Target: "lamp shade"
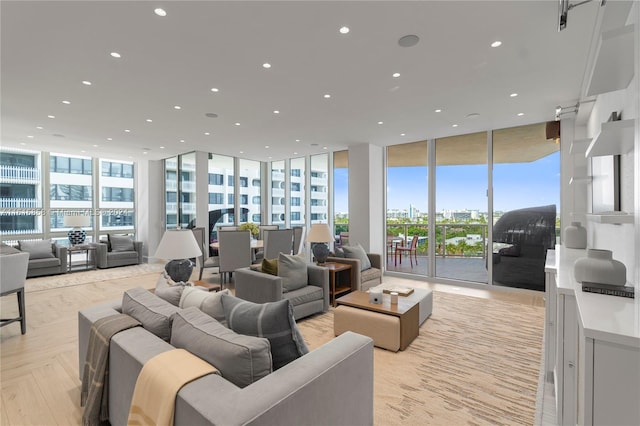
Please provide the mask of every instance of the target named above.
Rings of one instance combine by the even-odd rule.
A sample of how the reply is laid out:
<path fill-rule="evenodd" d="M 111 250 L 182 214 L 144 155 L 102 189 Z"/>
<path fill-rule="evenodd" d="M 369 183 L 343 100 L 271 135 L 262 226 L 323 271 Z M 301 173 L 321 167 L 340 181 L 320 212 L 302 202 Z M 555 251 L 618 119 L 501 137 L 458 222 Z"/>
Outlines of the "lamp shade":
<path fill-rule="evenodd" d="M 319 224 L 313 224 L 307 236 L 306 241 L 312 243 L 320 242 L 325 243 L 331 242 L 335 239 L 327 223 L 321 223 Z"/>
<path fill-rule="evenodd" d="M 65 214 L 64 217 L 64 227 L 86 227 L 90 225 L 90 216 L 86 215 L 76 214 Z"/>
<path fill-rule="evenodd" d="M 187 229 L 185 230 L 167 230 L 164 234 L 155 254 L 155 257 L 169 260 L 193 258 L 202 255 L 202 251 L 197 242 L 191 230 Z"/>

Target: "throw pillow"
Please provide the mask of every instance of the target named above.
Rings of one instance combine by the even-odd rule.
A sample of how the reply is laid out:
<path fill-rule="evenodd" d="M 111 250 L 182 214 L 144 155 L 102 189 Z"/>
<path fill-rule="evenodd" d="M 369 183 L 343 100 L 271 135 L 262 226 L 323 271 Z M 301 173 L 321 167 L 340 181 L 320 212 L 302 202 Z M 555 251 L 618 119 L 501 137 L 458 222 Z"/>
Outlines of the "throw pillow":
<path fill-rule="evenodd" d="M 170 303 L 175 306 L 179 306 L 179 303 L 184 289 L 186 284 L 182 282 L 178 283 L 174 282 L 167 274 L 165 271 L 160 276 L 157 282 L 154 294 Z"/>
<path fill-rule="evenodd" d="M 173 322 L 171 344 L 176 347 L 185 349 L 216 367 L 222 376 L 239 387 L 244 387 L 264 377 L 272 372 L 272 361 L 269 340 L 262 338 L 238 334 L 222 325 L 195 307 L 191 307 L 176 313 Z"/>
<path fill-rule="evenodd" d="M 346 258 L 360 259 L 361 268 L 361 272 L 362 271 L 369 269 L 372 267 L 369 259 L 363 247 L 358 243 L 357 246 L 342 246 Z"/>
<path fill-rule="evenodd" d="M 335 250 L 335 257 L 342 258 L 346 257 L 345 256 L 344 250 L 342 248 L 336 247 Z"/>
<path fill-rule="evenodd" d="M 278 259 L 263 259 L 261 264 L 261 268 L 262 272 L 276 276 L 278 276 Z"/>
<path fill-rule="evenodd" d="M 55 257 L 52 251 L 52 244 L 51 240 L 41 240 L 37 241 L 18 241 L 18 246 L 21 251 L 29 253 L 29 259 L 36 259 L 53 258 Z"/>
<path fill-rule="evenodd" d="M 171 336 L 171 325 L 174 314 L 180 309 L 175 306 L 146 290 L 140 287 L 126 290 L 123 296 L 122 307 L 122 312 L 134 318 L 140 322 L 144 328 L 166 341 L 169 341 Z"/>
<path fill-rule="evenodd" d="M 281 253 L 280 252 L 278 260 L 278 276 L 282 278 L 283 291 L 292 291 L 306 286 L 308 283 L 307 264 L 304 256 L 299 254 L 297 255 L 289 255 Z"/>
<path fill-rule="evenodd" d="M 133 239 L 126 235 L 113 235 L 109 234 L 108 237 L 111 248 L 113 252 L 133 251 L 134 249 Z"/>
<path fill-rule="evenodd" d="M 293 316 L 293 309 L 289 301 L 285 299 L 280 301 L 261 304 L 252 303 L 229 295 L 223 295 L 222 300 L 228 327 L 237 333 L 259 337 L 266 337 L 270 343 L 274 371 L 303 355 L 309 352 L 304 340 L 299 331 Z"/>
<path fill-rule="evenodd" d="M 225 314 L 221 301 L 222 294 L 231 294 L 227 288 L 221 291 L 212 293 L 198 287 L 186 287 L 182 293 L 179 303 L 179 307 L 182 308 L 195 307 L 216 320 L 225 326 L 227 325 Z"/>

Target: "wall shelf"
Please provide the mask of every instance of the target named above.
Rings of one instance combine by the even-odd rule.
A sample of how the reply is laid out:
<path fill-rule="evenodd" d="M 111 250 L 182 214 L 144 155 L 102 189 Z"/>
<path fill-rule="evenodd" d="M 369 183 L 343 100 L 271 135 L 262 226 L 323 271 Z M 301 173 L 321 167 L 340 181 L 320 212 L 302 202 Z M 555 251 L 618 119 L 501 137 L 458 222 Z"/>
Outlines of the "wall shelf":
<path fill-rule="evenodd" d="M 626 120 L 613 121 L 602 123 L 600 132 L 591 142 L 585 153 L 585 157 L 626 154 L 633 149 L 634 143 L 634 131 L 635 119 L 628 119 Z"/>
<path fill-rule="evenodd" d="M 634 217 L 632 214 L 621 212 L 609 212 L 611 213 L 591 214 L 587 214 L 587 219 L 592 222 L 608 224 L 634 224 Z"/>
<path fill-rule="evenodd" d="M 596 53 L 596 57 L 595 62 L 587 90 L 586 96 L 592 96 L 604 93 L 623 89 L 627 87 L 634 75 L 634 25 L 629 25 L 609 31 L 602 33 Z"/>
<path fill-rule="evenodd" d="M 575 140 L 571 143 L 570 150 L 570 154 L 575 155 L 584 155 L 586 151 L 592 140 L 593 139 L 590 138 L 586 139 Z"/>

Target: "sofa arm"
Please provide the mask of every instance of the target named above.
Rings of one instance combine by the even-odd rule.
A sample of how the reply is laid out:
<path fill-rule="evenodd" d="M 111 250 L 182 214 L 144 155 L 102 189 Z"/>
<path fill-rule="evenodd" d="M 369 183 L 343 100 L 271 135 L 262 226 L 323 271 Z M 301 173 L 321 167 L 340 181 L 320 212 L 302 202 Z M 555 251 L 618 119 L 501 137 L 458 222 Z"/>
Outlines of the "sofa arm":
<path fill-rule="evenodd" d="M 60 264 L 61 272 L 66 273 L 68 269 L 68 251 L 67 247 L 63 246 L 60 246 L 54 243 L 53 252 L 54 250 L 54 255 L 60 260 Z"/>
<path fill-rule="evenodd" d="M 349 264 L 351 267 L 351 287 L 352 291 L 360 290 L 361 278 L 361 263 L 359 259 L 347 258 L 333 257 L 329 257 L 326 262 L 335 262 L 345 264 Z"/>
<path fill-rule="evenodd" d="M 307 266 L 308 278 L 308 285 L 311 285 L 319 287 L 323 289 L 323 312 L 326 312 L 329 308 L 330 301 L 329 278 L 329 272 L 327 268 L 320 267 L 312 264 Z"/>
<path fill-rule="evenodd" d="M 134 249 L 137 253 L 138 257 L 138 262 L 136 263 L 141 264 L 143 261 L 143 245 L 142 241 L 134 241 Z"/>
<path fill-rule="evenodd" d="M 276 276 L 261 272 L 254 271 L 249 268 L 241 268 L 234 271 L 235 291 L 235 296 L 248 301 L 259 303 L 273 302 L 281 300 L 283 292 L 282 282 L 282 278 Z"/>
<path fill-rule="evenodd" d="M 101 242 L 99 243 L 92 243 L 92 246 L 96 247 L 95 253 L 96 259 L 96 264 L 97 268 L 108 268 L 108 263 L 107 254 L 108 248 L 107 244 Z"/>
<path fill-rule="evenodd" d="M 372 253 L 367 253 L 367 255 L 373 268 L 381 269 L 382 271 L 382 257 L 380 254 Z"/>

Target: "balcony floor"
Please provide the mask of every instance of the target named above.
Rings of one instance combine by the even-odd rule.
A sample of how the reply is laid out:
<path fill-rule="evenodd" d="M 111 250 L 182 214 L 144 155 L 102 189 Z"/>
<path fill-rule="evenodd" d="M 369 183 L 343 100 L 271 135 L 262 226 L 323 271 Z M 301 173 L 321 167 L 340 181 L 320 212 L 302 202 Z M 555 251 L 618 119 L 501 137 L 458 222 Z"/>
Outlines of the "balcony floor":
<path fill-rule="evenodd" d="M 485 265 L 485 260 L 481 258 L 476 258 L 436 257 L 436 277 L 483 283 L 488 283 L 488 272 Z M 414 262 L 412 267 L 408 256 L 403 256 L 402 264 L 398 263 L 395 267 L 393 255 L 389 254 L 387 261 L 387 271 L 409 273 L 420 275 L 428 276 L 428 266 L 429 260 L 427 256 L 422 256 L 418 255 L 418 264 Z"/>

